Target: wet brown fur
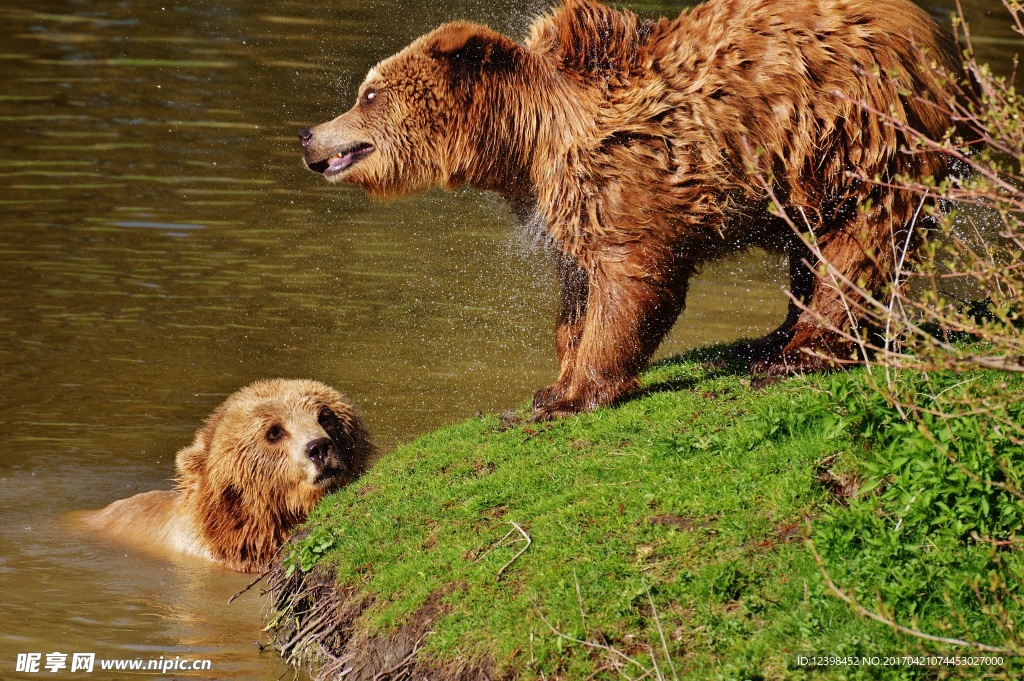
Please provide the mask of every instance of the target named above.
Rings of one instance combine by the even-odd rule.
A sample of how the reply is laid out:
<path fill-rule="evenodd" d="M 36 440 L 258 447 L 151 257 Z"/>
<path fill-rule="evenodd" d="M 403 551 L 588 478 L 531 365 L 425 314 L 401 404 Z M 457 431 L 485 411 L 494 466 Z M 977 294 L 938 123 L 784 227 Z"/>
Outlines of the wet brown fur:
<path fill-rule="evenodd" d="M 312 380 L 274 380 L 257 382 L 238 391 L 217 408 L 196 435 L 193 443 L 176 455 L 176 490 L 147 492 L 115 502 L 101 510 L 83 513 L 80 518 L 89 528 L 156 553 L 183 555 L 213 560 L 237 571 L 254 572 L 266 569 L 283 542 L 326 493 L 351 482 L 367 468 L 375 452 L 361 419 L 335 390 Z M 314 463 L 306 453 L 307 443 L 327 437 L 334 443 L 326 460 L 332 474 L 322 478 L 324 468 Z M 275 426 L 284 433 L 272 442 L 267 436 Z"/>
<path fill-rule="evenodd" d="M 940 107 L 956 95 L 941 73 L 964 79 L 954 41 L 923 10 L 904 0 L 713 0 L 675 18 L 648 22 L 589 0 L 570 0 L 536 22 L 523 46 L 483 26 L 460 22 L 443 25 L 371 70 L 351 111 L 308 132 L 304 160 L 314 168 L 358 142 L 372 143 L 376 150 L 330 180 L 357 183 L 372 195 L 389 196 L 464 183 L 502 193 L 527 221 L 533 220 L 554 250 L 561 294 L 555 336 L 561 370 L 557 383 L 537 392 L 533 403 L 540 418 L 573 413 L 613 402 L 635 388 L 637 375 L 683 309 L 690 277 L 704 264 L 746 247 L 758 246 L 789 256 L 792 294 L 813 313 L 792 302 L 785 322 L 764 340 L 752 371 L 770 376 L 830 368 L 835 362 L 808 354 L 807 350 L 846 359 L 851 348 L 817 321 L 816 313 L 842 329 L 851 326 L 839 292 L 814 275 L 815 258 L 787 224 L 768 212 L 768 195 L 749 172 L 752 149 L 788 214 L 809 225 L 824 256 L 841 274 L 877 293 L 892 278 L 894 243 L 901 245 L 920 203 L 918 195 L 854 181 L 849 172 L 890 179 L 897 174 L 944 177 L 950 169 L 938 154 L 904 154 L 905 136 L 856 104 L 863 103 L 929 135 L 940 136 L 953 124 Z"/>

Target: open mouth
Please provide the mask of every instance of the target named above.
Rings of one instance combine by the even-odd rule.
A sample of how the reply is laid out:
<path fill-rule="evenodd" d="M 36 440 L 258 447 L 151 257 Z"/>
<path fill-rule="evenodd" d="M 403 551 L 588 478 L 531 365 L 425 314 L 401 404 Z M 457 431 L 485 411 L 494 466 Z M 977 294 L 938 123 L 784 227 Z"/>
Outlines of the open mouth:
<path fill-rule="evenodd" d="M 375 147 L 371 144 L 361 142 L 349 146 L 322 161 L 306 164 L 310 169 L 328 176 L 334 176 L 346 171 L 359 161 L 375 151 Z"/>

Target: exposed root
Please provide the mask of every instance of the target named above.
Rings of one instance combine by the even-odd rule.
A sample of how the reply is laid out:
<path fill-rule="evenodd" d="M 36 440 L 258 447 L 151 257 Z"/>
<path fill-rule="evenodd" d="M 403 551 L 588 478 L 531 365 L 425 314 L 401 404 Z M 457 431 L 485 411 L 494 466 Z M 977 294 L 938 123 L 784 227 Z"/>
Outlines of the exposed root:
<path fill-rule="evenodd" d="M 373 603 L 373 598 L 355 588 L 338 585 L 330 572 L 318 569 L 306 573 L 296 570 L 289 576 L 279 563 L 266 578 L 272 609 L 266 629 L 273 637 L 272 647 L 291 665 L 308 668 L 316 681 L 343 679 L 347 681 L 401 681 L 407 679 L 437 679 L 447 681 L 473 681 L 496 679 L 490 660 L 441 663 L 425 658 L 420 651 L 432 632 L 432 623 L 444 610 L 440 595 L 435 595 L 403 624 L 390 632 L 369 634 L 363 616 Z"/>
<path fill-rule="evenodd" d="M 329 574 L 316 570 L 306 573 L 295 570 L 290 576 L 278 564 L 268 576 L 267 581 L 272 607 L 272 617 L 266 626 L 273 636 L 272 645 L 290 665 L 309 668 L 317 681 L 324 679 L 343 678 L 347 660 L 344 654 L 356 622 L 371 600 L 339 588 Z"/>

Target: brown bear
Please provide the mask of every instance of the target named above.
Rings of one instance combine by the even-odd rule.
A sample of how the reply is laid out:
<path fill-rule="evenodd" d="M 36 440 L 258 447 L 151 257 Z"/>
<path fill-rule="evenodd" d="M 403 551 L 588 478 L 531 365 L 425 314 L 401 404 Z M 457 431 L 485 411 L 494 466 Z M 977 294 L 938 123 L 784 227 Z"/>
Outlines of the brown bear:
<path fill-rule="evenodd" d="M 265 570 L 292 529 L 303 520 L 324 495 L 349 483 L 366 470 L 375 453 L 362 420 L 338 392 L 316 381 L 275 379 L 253 383 L 230 396 L 211 415 L 190 446 L 177 452 L 177 490 L 145 492 L 113 503 L 103 509 L 79 514 L 80 521 L 104 534 L 154 552 L 205 558 L 246 573 Z"/>
<path fill-rule="evenodd" d="M 524 45 L 483 26 L 463 22 L 445 24 L 369 70 L 353 108 L 332 121 L 300 132 L 306 166 L 334 182 L 352 182 L 380 198 L 465 184 L 502 193 L 525 223 L 536 226 L 553 250 L 561 291 L 555 338 L 561 369 L 556 383 L 535 393 L 534 408 L 538 419 L 569 414 L 612 403 L 636 387 L 636 377 L 683 309 L 689 280 L 704 264 L 753 245 L 788 255 L 793 300 L 784 323 L 764 340 L 752 368 L 755 373 L 778 375 L 828 368 L 850 357 L 850 345 L 827 327 L 854 329 L 842 298 L 857 299 L 852 287 L 814 276 L 818 263 L 799 235 L 771 207 L 771 196 L 813 236 L 824 258 L 850 283 L 878 293 L 893 276 L 895 243 L 905 243 L 921 197 L 889 182 L 898 176 L 943 178 L 950 171 L 944 155 L 905 152 L 910 143 L 901 123 L 938 138 L 954 125 L 946 105 L 967 100 L 958 84 L 965 78 L 954 39 L 910 0 L 712 0 L 674 18 L 650 22 L 589 0 L 570 0 L 534 22 Z"/>

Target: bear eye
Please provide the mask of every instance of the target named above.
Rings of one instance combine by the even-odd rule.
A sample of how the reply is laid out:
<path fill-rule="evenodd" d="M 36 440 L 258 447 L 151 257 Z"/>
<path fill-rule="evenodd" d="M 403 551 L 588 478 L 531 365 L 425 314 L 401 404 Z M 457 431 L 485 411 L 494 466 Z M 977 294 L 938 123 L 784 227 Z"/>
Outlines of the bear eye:
<path fill-rule="evenodd" d="M 279 424 L 274 424 L 265 432 L 265 437 L 268 442 L 274 443 L 282 439 L 285 434 L 285 430 Z"/>
<path fill-rule="evenodd" d="M 378 95 L 377 90 L 373 89 L 368 89 L 364 95 L 363 99 L 366 104 L 370 104 L 374 102 Z"/>

